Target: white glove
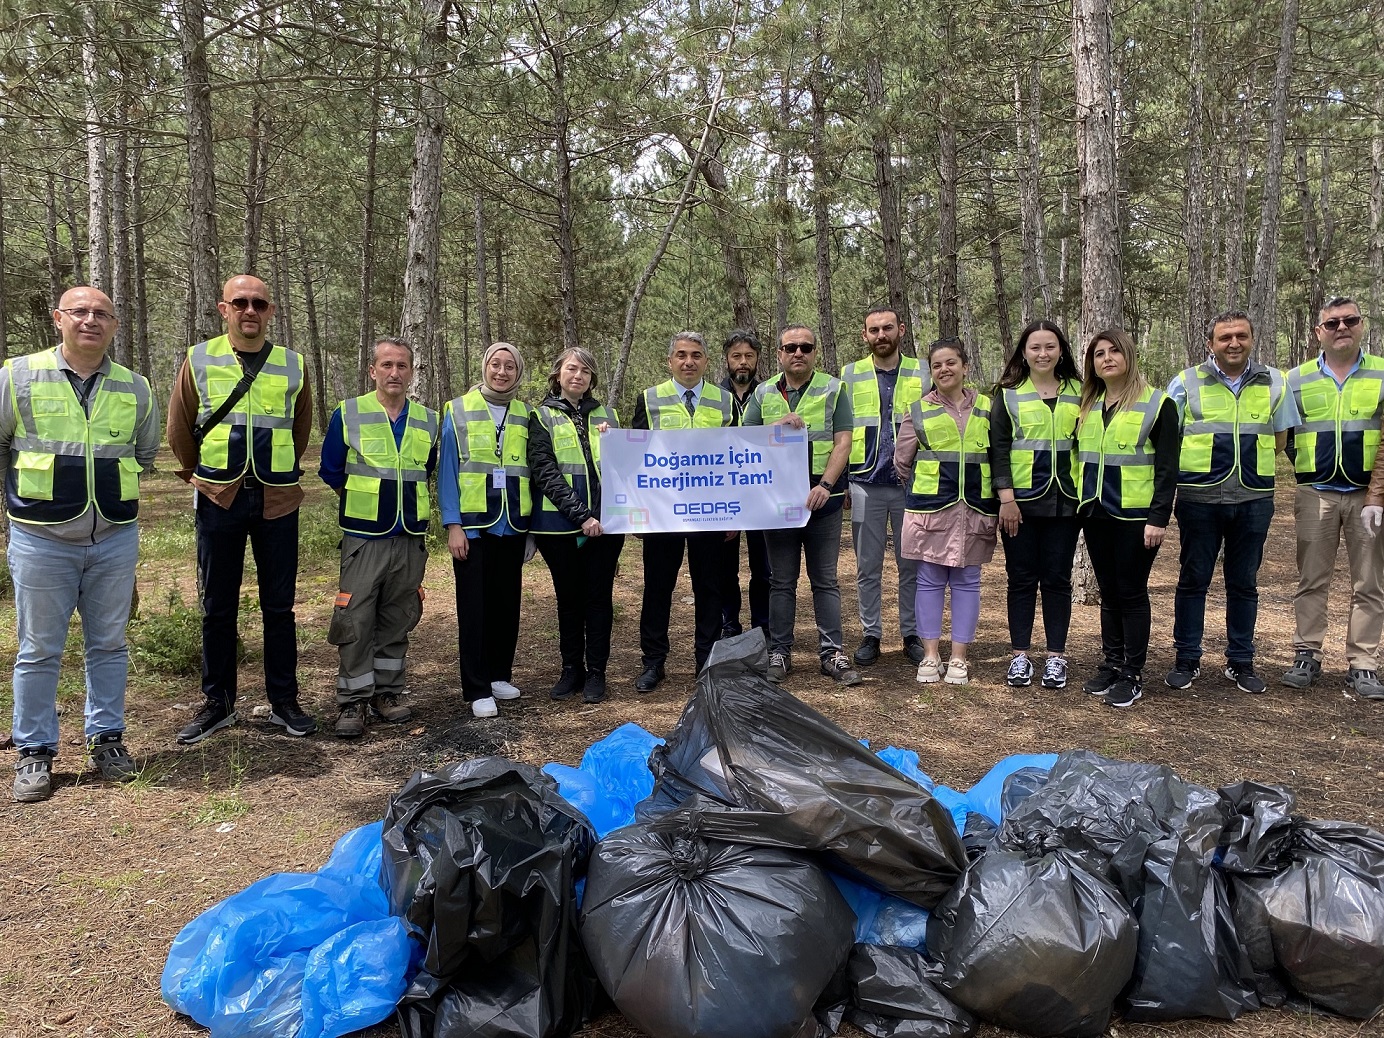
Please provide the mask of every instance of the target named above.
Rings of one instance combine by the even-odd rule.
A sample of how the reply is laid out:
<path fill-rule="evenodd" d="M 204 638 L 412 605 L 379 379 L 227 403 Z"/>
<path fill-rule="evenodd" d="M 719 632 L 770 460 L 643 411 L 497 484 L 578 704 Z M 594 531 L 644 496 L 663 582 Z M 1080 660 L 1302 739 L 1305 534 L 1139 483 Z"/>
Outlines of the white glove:
<path fill-rule="evenodd" d="M 536 537 L 532 534 L 528 534 L 526 542 L 524 555 L 523 559 L 524 563 L 530 562 L 536 553 L 538 545 Z"/>
<path fill-rule="evenodd" d="M 1362 508 L 1360 518 L 1365 531 L 1368 535 L 1373 536 L 1377 534 L 1384 523 L 1384 507 L 1376 505 L 1367 505 Z"/>

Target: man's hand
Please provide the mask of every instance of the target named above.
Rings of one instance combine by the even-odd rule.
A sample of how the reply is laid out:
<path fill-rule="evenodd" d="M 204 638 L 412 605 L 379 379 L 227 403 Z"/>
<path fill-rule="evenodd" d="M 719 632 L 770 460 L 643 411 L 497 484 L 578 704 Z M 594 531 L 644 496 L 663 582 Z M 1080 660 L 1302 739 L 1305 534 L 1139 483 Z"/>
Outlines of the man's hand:
<path fill-rule="evenodd" d="M 805 428 L 805 422 L 798 414 L 790 412 L 790 413 L 770 424 L 777 425 L 785 425 L 795 429 L 800 429 Z"/>
<path fill-rule="evenodd" d="M 1148 549 L 1154 549 L 1159 547 L 1162 543 L 1164 539 L 1166 528 L 1152 525 L 1146 525 L 1144 529 L 1144 546 Z"/>
<path fill-rule="evenodd" d="M 447 525 L 448 549 L 453 558 L 458 561 L 466 561 L 469 550 L 469 542 L 464 528 L 459 525 Z"/>
<path fill-rule="evenodd" d="M 588 537 L 593 537 L 600 536 L 603 532 L 600 522 L 596 517 L 592 516 L 585 521 L 582 525 L 581 530 L 584 535 Z"/>
<path fill-rule="evenodd" d="M 812 487 L 806 500 L 806 507 L 811 511 L 815 511 L 827 504 L 831 496 L 830 492 L 824 487 L 820 485 Z"/>

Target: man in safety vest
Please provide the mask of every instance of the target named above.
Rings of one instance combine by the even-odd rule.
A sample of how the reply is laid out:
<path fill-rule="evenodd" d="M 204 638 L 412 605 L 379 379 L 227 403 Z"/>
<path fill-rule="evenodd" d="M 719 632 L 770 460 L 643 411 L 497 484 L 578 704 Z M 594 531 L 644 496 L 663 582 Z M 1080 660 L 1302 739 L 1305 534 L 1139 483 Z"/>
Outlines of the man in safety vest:
<path fill-rule="evenodd" d="M 694 650 L 696 669 L 699 673 L 721 631 L 720 561 L 726 534 L 722 532 L 664 533 L 643 535 L 644 589 L 640 620 L 640 634 L 643 668 L 634 685 L 638 692 L 652 692 L 665 677 L 665 662 L 670 650 L 669 634 L 672 597 L 685 550 L 694 598 L 695 643 Z M 675 334 L 669 344 L 667 362 L 672 378 L 643 392 L 636 405 L 632 428 L 656 430 L 726 427 L 735 421 L 730 395 L 704 378 L 710 361 L 704 338 L 699 333 L 688 331 Z"/>
<path fill-rule="evenodd" d="M 202 608 L 202 708 L 176 739 L 182 745 L 194 744 L 236 721 L 237 669 L 237 623 L 247 538 L 254 553 L 263 626 L 264 674 L 270 721 L 296 737 L 314 733 L 318 723 L 299 706 L 294 600 L 297 576 L 299 507 L 302 500 L 300 460 L 312 429 L 312 400 L 303 356 L 267 340 L 268 329 L 275 310 L 266 284 L 254 276 L 238 275 L 226 282 L 218 305 L 226 333 L 189 348 L 170 399 L 167 422 L 168 442 L 179 465 L 178 475 L 195 487 L 197 560 Z"/>
<path fill-rule="evenodd" d="M 846 474 L 852 438 L 851 399 L 840 379 L 815 371 L 817 342 L 812 328 L 792 324 L 780 331 L 778 357 L 781 375 L 760 385 L 742 417 L 744 426 L 781 425 L 807 431 L 811 486 L 804 506 L 812 513 L 804 528 L 766 531 L 771 574 L 769 655 L 768 679 L 780 683 L 790 671 L 796 616 L 797 579 L 805 556 L 818 634 L 820 670 L 842 685 L 856 685 L 861 679 L 843 651 L 838 570 Z"/>
<path fill-rule="evenodd" d="M 905 493 L 894 468 L 894 442 L 899 424 L 907 418 L 911 404 L 921 398 L 931 385 L 930 377 L 916 358 L 902 355 L 900 346 L 906 328 L 892 307 L 873 307 L 865 316 L 862 336 L 870 355 L 844 367 L 841 379 L 850 395 L 853 421 L 849 476 L 853 544 L 856 556 L 859 615 L 864 636 L 853 657 L 855 664 L 869 666 L 879 659 L 882 634 L 882 573 L 888 529 L 892 523 L 898 583 L 899 630 L 905 650 L 914 664 L 924 659 L 924 646 L 918 634 L 915 613 L 917 563 L 900 555 Z"/>
<path fill-rule="evenodd" d="M 138 542 L 139 473 L 151 469 L 159 444 L 158 414 L 147 379 L 112 361 L 106 353 L 118 325 L 111 299 L 95 288 L 83 286 L 65 292 L 52 315 L 61 341 L 57 348 L 9 360 L 0 371 L 0 469 L 9 524 L 7 559 L 14 590 L 18 646 L 13 673 L 13 743 L 19 754 L 12 794 L 18 802 L 45 801 L 51 794 L 51 772 L 59 741 L 57 697 L 60 664 L 74 608 L 82 617 L 86 680 L 85 737 L 92 766 L 107 780 L 122 781 L 134 777 L 138 770 L 123 743 L 128 654 L 125 632 L 134 590 Z"/>
<path fill-rule="evenodd" d="M 729 395 L 734 413 L 734 424 L 739 425 L 745 408 L 759 383 L 758 368 L 762 347 L 755 331 L 738 327 L 727 335 L 723 347 L 726 375 L 719 387 Z M 742 533 L 738 531 L 728 535 L 721 551 L 720 586 L 722 622 L 721 638 L 733 637 L 743 632 L 740 614 L 742 601 L 740 570 Z M 768 632 L 769 565 L 763 531 L 743 531 L 749 565 L 748 594 L 750 624 Z"/>
<path fill-rule="evenodd" d="M 1263 694 L 1267 685 L 1254 671 L 1254 636 L 1258 606 L 1257 576 L 1274 510 L 1276 452 L 1282 450 L 1299 416 L 1282 372 L 1252 361 L 1253 327 L 1247 312 L 1232 309 L 1213 318 L 1208 325 L 1208 360 L 1174 377 L 1167 392 L 1179 409 L 1181 436 L 1179 479 L 1175 508 L 1180 537 L 1180 573 L 1176 591 L 1173 636 L 1177 662 L 1164 680 L 1170 688 L 1188 688 L 1200 673 L 1206 597 L 1223 546 L 1227 644 L 1224 675 L 1246 693 Z"/>
<path fill-rule="evenodd" d="M 437 413 L 407 398 L 413 375 L 413 350 L 401 340 L 386 337 L 375 342 L 368 372 L 376 391 L 344 402 L 333 411 L 323 442 L 319 475 L 340 499 L 339 524 L 342 531 L 340 583 L 327 640 L 340 649 L 336 699 L 339 712 L 334 728 L 337 737 L 354 738 L 364 734 L 368 713 L 388 722 L 403 722 L 412 716 L 410 708 L 398 700 L 405 691 L 405 658 L 411 632 L 422 617 L 422 582 L 427 560 L 425 537 L 431 513 L 428 482 L 436 464 L 439 422 Z"/>
<path fill-rule="evenodd" d="M 1353 588 L 1346 631 L 1347 687 L 1368 698 L 1384 698 L 1384 687 L 1377 678 L 1377 654 L 1384 617 L 1384 539 L 1368 533 L 1361 522 L 1371 470 L 1378 450 L 1384 405 L 1384 359 L 1363 353 L 1360 346 L 1364 331 L 1363 318 L 1355 301 L 1337 296 L 1323 305 L 1315 331 L 1323 352 L 1287 374 L 1288 389 L 1294 397 L 1301 420 L 1290 436 L 1289 454 L 1293 457 L 1297 483 L 1295 514 L 1299 583 L 1293 599 L 1296 622 L 1294 663 L 1281 679 L 1285 686 L 1304 690 L 1320 676 L 1323 645 L 1326 633 L 1328 592 L 1342 534 L 1345 539 Z"/>

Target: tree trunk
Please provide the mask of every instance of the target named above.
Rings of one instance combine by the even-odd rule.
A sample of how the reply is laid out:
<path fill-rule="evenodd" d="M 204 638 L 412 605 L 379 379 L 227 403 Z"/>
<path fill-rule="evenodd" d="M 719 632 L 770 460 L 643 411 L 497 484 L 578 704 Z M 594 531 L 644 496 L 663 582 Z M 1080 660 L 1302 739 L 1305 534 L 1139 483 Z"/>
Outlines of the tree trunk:
<path fill-rule="evenodd" d="M 902 254 L 901 209 L 897 179 L 892 165 L 890 128 L 885 116 L 888 109 L 883 81 L 882 62 L 878 52 L 871 49 L 866 68 L 866 98 L 871 126 L 871 147 L 874 166 L 875 187 L 879 202 L 879 220 L 888 302 L 906 329 L 900 345 L 906 355 L 915 356 L 917 351 L 908 305 Z"/>
<path fill-rule="evenodd" d="M 775 212 L 774 279 L 774 327 L 771 332 L 775 342 L 779 333 L 788 322 L 788 298 L 789 254 L 791 247 L 791 204 L 789 194 L 790 163 L 788 155 L 788 130 L 792 122 L 791 95 L 786 72 L 782 72 L 780 80 L 778 133 L 779 143 L 774 183 Z M 775 350 L 764 350 L 761 355 L 759 375 L 762 379 L 771 373 Z"/>
<path fill-rule="evenodd" d="M 153 382 L 149 337 L 145 243 L 145 218 L 143 200 L 143 148 L 136 145 L 130 168 L 130 208 L 132 247 L 131 267 L 134 317 L 134 345 L 136 360 L 140 373 Z"/>
<path fill-rule="evenodd" d="M 1112 9 L 1110 0 L 1075 0 L 1073 7 L 1073 52 L 1076 89 L 1077 154 L 1082 278 L 1081 284 L 1082 306 L 1078 340 L 1084 342 L 1100 328 L 1122 324 L 1122 274 L 1119 230 L 1114 111 L 1111 72 Z"/>
<path fill-rule="evenodd" d="M 1308 276 L 1308 310 L 1311 315 L 1319 314 L 1325 298 L 1325 268 L 1329 260 L 1330 247 L 1334 226 L 1329 207 L 1329 145 L 1323 145 L 1320 191 L 1320 212 L 1309 178 L 1307 145 L 1300 143 L 1295 148 L 1294 165 L 1297 193 L 1302 217 L 1304 258 Z"/>
<path fill-rule="evenodd" d="M 8 358 L 8 312 L 5 302 L 5 286 L 3 276 L 6 266 L 6 227 L 4 217 L 4 201 L 7 196 L 4 175 L 4 165 L 0 162 L 0 362 Z"/>
<path fill-rule="evenodd" d="M 1205 114 L 1205 38 L 1203 18 L 1203 0 L 1193 0 L 1190 13 L 1191 24 L 1190 86 L 1189 93 L 1187 134 L 1188 143 L 1184 200 L 1184 242 L 1187 254 L 1188 286 L 1183 325 L 1183 339 L 1188 366 L 1198 364 L 1205 357 L 1204 324 L 1209 317 L 1210 294 L 1206 268 L 1206 236 L 1204 220 L 1206 200 L 1205 162 L 1203 145 Z"/>
<path fill-rule="evenodd" d="M 484 213 L 481 195 L 477 193 L 474 197 L 474 215 L 475 293 L 478 325 L 482 350 L 488 350 L 492 342 L 486 263 L 486 239 Z"/>
<path fill-rule="evenodd" d="M 1244 245 L 1250 156 L 1249 110 L 1252 85 L 1245 87 L 1245 101 L 1237 121 L 1237 157 L 1235 167 L 1234 192 L 1229 209 L 1225 235 L 1226 268 L 1225 275 L 1225 306 L 1229 309 L 1239 308 L 1244 297 L 1243 284 Z"/>
<path fill-rule="evenodd" d="M 74 194 L 74 178 L 64 177 L 65 222 L 68 232 L 72 250 L 73 284 L 89 284 L 84 265 L 85 254 L 80 246 Z"/>
<path fill-rule="evenodd" d="M 184 76 L 184 99 L 187 123 L 189 206 L 189 285 L 187 342 L 198 342 L 216 335 L 222 325 L 216 305 L 220 294 L 212 122 L 210 77 L 204 37 L 205 0 L 179 0 L 179 36 Z"/>
<path fill-rule="evenodd" d="M 1041 100 L 1038 62 L 1035 56 L 1030 62 L 1028 70 L 1028 102 L 1024 105 L 1020 73 L 1016 68 L 1013 79 L 1014 105 L 1015 116 L 1022 258 L 1021 275 L 1021 320 L 1026 325 L 1039 317 L 1046 317 L 1053 312 L 1052 288 L 1048 280 L 1046 256 L 1046 233 L 1039 182 L 1041 174 L 1040 129 Z"/>
<path fill-rule="evenodd" d="M 367 134 L 362 209 L 362 247 L 360 264 L 358 314 L 359 337 L 357 363 L 354 381 L 356 395 L 362 395 L 369 389 L 368 370 L 375 338 L 373 295 L 375 250 L 375 225 L 374 221 L 377 180 L 376 174 L 378 143 L 380 128 L 380 86 L 382 66 L 381 52 L 376 50 L 373 62 L 372 84 L 370 94 L 370 120 Z M 382 37 L 382 18 L 376 17 L 376 41 Z"/>
<path fill-rule="evenodd" d="M 82 62 L 86 119 L 85 131 L 86 139 L 88 190 L 88 249 L 91 267 L 91 285 L 113 295 L 110 244 L 110 179 L 106 136 L 98 103 L 100 88 L 100 59 L 98 53 L 98 30 L 95 5 L 88 5 L 83 12 L 87 37 L 82 45 Z"/>
<path fill-rule="evenodd" d="M 960 298 L 957 215 L 957 185 L 959 173 L 956 132 L 948 106 L 945 101 L 939 131 L 938 320 L 938 334 L 940 338 L 957 337 L 960 333 L 959 302 Z"/>
<path fill-rule="evenodd" d="M 269 222 L 270 276 L 267 280 L 277 304 L 275 312 L 276 335 L 275 341 L 287 347 L 294 347 L 293 309 L 291 304 L 292 278 L 291 269 L 291 250 L 287 220 L 283 216 L 277 219 L 271 209 Z"/>
<path fill-rule="evenodd" d="M 462 375 L 463 386 L 471 386 L 471 366 L 470 311 L 469 282 L 463 280 L 462 285 L 461 313 L 460 332 L 463 370 Z"/>
<path fill-rule="evenodd" d="M 300 227 L 298 234 L 298 241 L 301 259 L 301 272 L 308 340 L 308 353 L 311 365 L 316 406 L 315 410 L 319 432 L 325 434 L 332 409 L 326 390 L 324 356 L 319 327 L 315 290 L 307 241 Z"/>
<path fill-rule="evenodd" d="M 1280 44 L 1275 69 L 1269 131 L 1269 145 L 1265 162 L 1260 220 L 1248 309 L 1255 330 L 1255 352 L 1258 358 L 1271 363 L 1276 353 L 1275 344 L 1282 179 L 1290 83 L 1298 18 L 1298 0 L 1284 0 L 1280 28 Z"/>
<path fill-rule="evenodd" d="M 135 368 L 130 292 L 131 281 L 130 213 L 129 208 L 129 147 L 127 131 L 122 128 L 115 137 L 110 175 L 111 200 L 110 219 L 113 241 L 111 277 L 111 294 L 118 322 L 114 344 L 114 360 L 128 368 Z M 127 116 L 121 121 L 128 126 L 129 120 Z"/>
<path fill-rule="evenodd" d="M 995 197 L 993 179 L 993 164 L 987 161 L 983 163 L 985 170 L 983 186 L 988 233 L 997 325 L 1003 356 L 1007 358 L 1013 346 L 1013 338 L 1010 321 L 1008 296 L 1006 287 L 1000 238 L 1002 229 L 1000 216 Z"/>
<path fill-rule="evenodd" d="M 55 176 L 50 170 L 45 177 L 45 212 L 44 237 L 48 263 L 48 295 L 50 308 L 56 306 L 62 294 L 64 278 L 62 274 L 64 263 L 59 254 L 59 245 L 57 233 L 58 215 L 56 203 Z M 49 330 L 48 338 L 52 337 L 53 329 L 50 321 L 45 325 Z"/>
<path fill-rule="evenodd" d="M 497 229 L 493 254 L 495 273 L 495 290 L 498 313 L 497 327 L 499 338 L 503 341 L 508 341 L 508 299 L 506 289 L 504 257 L 504 240 L 503 229 Z M 469 380 L 469 367 L 466 376 Z"/>
<path fill-rule="evenodd" d="M 730 210 L 734 204 L 724 165 L 718 155 L 724 136 L 714 127 L 706 145 L 704 158 L 700 166 L 700 176 L 715 197 L 708 200 L 711 211 L 712 224 L 721 250 L 725 276 L 724 283 L 731 300 L 733 326 L 757 331 L 748 279 L 741 258 L 742 250 L 736 229 L 745 223 Z"/>
<path fill-rule="evenodd" d="M 1384 117 L 1384 85 L 1376 87 L 1376 110 L 1371 141 L 1371 166 L 1369 216 L 1370 228 L 1368 255 L 1370 278 L 1370 320 L 1368 345 L 1371 353 L 1378 354 L 1384 351 L 1384 287 L 1384 133 L 1380 122 Z"/>
<path fill-rule="evenodd" d="M 261 102 L 257 99 L 253 104 L 249 145 L 248 165 L 245 186 L 246 213 L 243 243 L 243 273 L 255 274 L 259 257 L 263 216 L 268 192 L 268 139 L 269 119 Z"/>
<path fill-rule="evenodd" d="M 1058 296 L 1061 320 L 1064 326 L 1070 327 L 1068 320 L 1068 281 L 1070 265 L 1070 245 L 1071 241 L 1070 224 L 1071 198 L 1070 188 L 1064 182 L 1060 194 L 1060 209 L 1063 231 L 1059 245 Z M 1079 336 L 1074 335 L 1073 338 L 1079 340 Z"/>
<path fill-rule="evenodd" d="M 566 92 L 566 52 L 559 46 L 554 46 L 551 51 L 553 66 L 552 102 L 553 106 L 552 124 L 558 171 L 557 182 L 557 242 L 559 254 L 559 293 L 563 349 L 579 346 L 576 267 L 574 237 L 574 199 L 570 113 Z"/>
<path fill-rule="evenodd" d="M 832 294 L 830 199 L 834 179 L 827 168 L 826 147 L 827 100 L 829 87 L 823 67 L 826 61 L 823 23 L 819 21 L 814 30 L 816 53 L 808 80 L 811 108 L 810 156 L 813 170 L 811 207 L 813 215 L 816 293 L 820 366 L 830 373 L 838 372 Z"/>

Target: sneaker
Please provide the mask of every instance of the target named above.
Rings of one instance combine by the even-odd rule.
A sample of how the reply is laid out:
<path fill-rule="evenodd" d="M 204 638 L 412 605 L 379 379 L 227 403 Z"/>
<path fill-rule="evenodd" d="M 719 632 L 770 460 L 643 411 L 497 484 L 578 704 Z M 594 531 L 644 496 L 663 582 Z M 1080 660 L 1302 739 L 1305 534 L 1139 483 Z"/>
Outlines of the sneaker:
<path fill-rule="evenodd" d="M 23 751 L 15 765 L 16 774 L 13 785 L 13 798 L 15 802 L 32 803 L 47 800 L 51 795 L 51 771 L 53 755 L 46 747 L 31 753 Z"/>
<path fill-rule="evenodd" d="M 293 736 L 302 737 L 311 735 L 319 729 L 315 718 L 301 710 L 296 698 L 283 704 L 272 707 L 269 716 L 269 721 L 284 728 L 286 733 Z"/>
<path fill-rule="evenodd" d="M 1093 677 L 1085 682 L 1082 687 L 1084 692 L 1094 695 L 1105 695 L 1119 679 L 1119 671 L 1109 663 L 1103 663 Z"/>
<path fill-rule="evenodd" d="M 334 732 L 337 737 L 347 739 L 360 737 L 365 733 L 366 725 L 367 703 L 363 701 L 355 701 L 344 705 L 340 708 L 337 720 L 334 725 Z"/>
<path fill-rule="evenodd" d="M 238 719 L 234 709 L 218 701 L 208 699 L 190 723 L 178 732 L 176 743 L 183 745 L 192 745 L 198 743 L 221 729 L 235 724 Z"/>
<path fill-rule="evenodd" d="M 1376 670 L 1351 667 L 1348 672 L 1345 685 L 1361 697 L 1376 700 L 1384 700 L 1384 686 L 1379 682 Z"/>
<path fill-rule="evenodd" d="M 1262 694 L 1266 691 L 1267 685 L 1255 672 L 1252 662 L 1228 662 L 1223 672 L 1225 677 L 1234 682 L 1239 690 L 1246 693 L 1255 695 Z"/>
<path fill-rule="evenodd" d="M 940 660 L 930 658 L 926 658 L 919 663 L 915 680 L 920 683 L 936 683 L 942 681 L 942 670 Z"/>
<path fill-rule="evenodd" d="M 585 672 L 578 668 L 570 666 L 564 666 L 559 679 L 549 693 L 551 699 L 561 701 L 569 698 L 582 689 L 586 676 Z"/>
<path fill-rule="evenodd" d="M 769 663 L 767 673 L 767 679 L 771 682 L 780 684 L 791 671 L 791 658 L 789 653 L 785 651 L 771 651 L 769 655 Z"/>
<path fill-rule="evenodd" d="M 969 683 L 969 671 L 967 662 L 963 660 L 952 659 L 947 663 L 943 677 L 944 682 L 949 684 L 962 685 Z"/>
<path fill-rule="evenodd" d="M 1321 673 L 1321 663 L 1310 650 L 1298 650 L 1295 654 L 1293 665 L 1281 677 L 1281 685 L 1296 689 L 1305 689 L 1314 683 Z"/>
<path fill-rule="evenodd" d="M 384 721 L 391 723 L 400 723 L 410 720 L 413 715 L 410 707 L 400 702 L 398 694 L 391 692 L 377 692 L 370 700 L 371 712 L 377 717 Z"/>
<path fill-rule="evenodd" d="M 107 732 L 87 741 L 87 748 L 91 762 L 105 780 L 120 782 L 127 781 L 137 776 L 139 769 L 123 744 L 123 732 Z"/>
<path fill-rule="evenodd" d="M 493 698 L 500 700 L 512 700 L 520 698 L 521 694 L 521 690 L 508 681 L 496 681 L 491 683 L 491 690 Z"/>
<path fill-rule="evenodd" d="M 490 697 L 471 701 L 471 710 L 474 717 L 479 718 L 490 718 L 498 716 L 498 709 L 494 698 Z"/>
<path fill-rule="evenodd" d="M 903 638 L 904 649 L 908 657 L 913 663 L 918 664 L 922 662 L 926 655 L 926 650 L 922 640 L 918 635 L 908 635 Z"/>
<path fill-rule="evenodd" d="M 592 671 L 587 674 L 583 689 L 583 702 L 589 704 L 596 704 L 606 700 L 607 687 L 604 673 Z"/>
<path fill-rule="evenodd" d="M 1177 659 L 1172 670 L 1167 673 L 1164 683 L 1167 687 L 1180 690 L 1188 688 L 1200 674 L 1199 662 L 1187 659 Z M 1231 676 L 1227 668 L 1226 676 Z"/>
<path fill-rule="evenodd" d="M 1046 660 L 1041 681 L 1042 687 L 1050 689 L 1063 689 L 1067 686 L 1068 670 L 1067 659 L 1063 656 L 1049 655 Z"/>
<path fill-rule="evenodd" d="M 872 665 L 879 660 L 880 652 L 880 638 L 873 636 L 865 635 L 859 646 L 855 651 L 853 657 L 854 661 L 857 665 L 866 666 Z"/>
<path fill-rule="evenodd" d="M 859 673 L 851 667 L 851 663 L 842 651 L 838 650 L 821 658 L 820 669 L 823 674 L 833 678 L 838 684 L 850 686 L 860 683 L 861 677 Z"/>
<path fill-rule="evenodd" d="M 1126 678 L 1118 678 L 1109 688 L 1104 697 L 1104 702 L 1109 706 L 1121 709 L 1130 707 L 1135 702 L 1142 697 L 1142 687 L 1139 681 Z"/>
<path fill-rule="evenodd" d="M 1011 687 L 1019 688 L 1031 685 L 1034 673 L 1034 667 L 1027 654 L 1022 652 L 1013 656 L 1006 675 L 1006 683 Z"/>

